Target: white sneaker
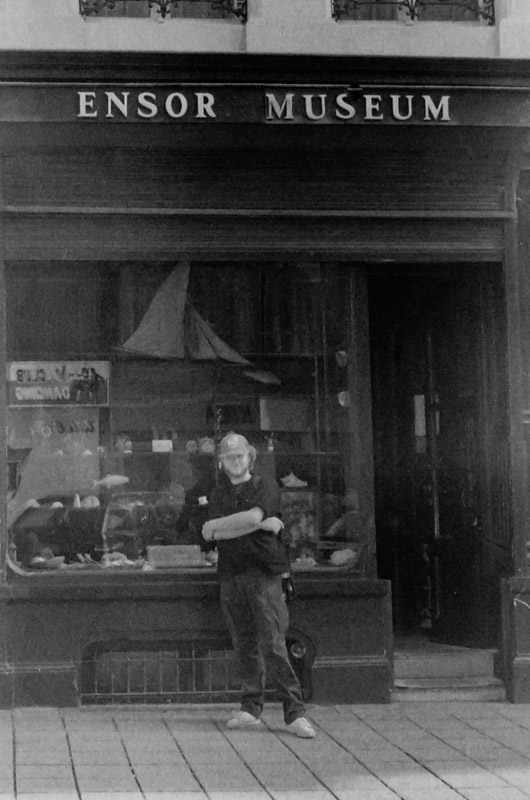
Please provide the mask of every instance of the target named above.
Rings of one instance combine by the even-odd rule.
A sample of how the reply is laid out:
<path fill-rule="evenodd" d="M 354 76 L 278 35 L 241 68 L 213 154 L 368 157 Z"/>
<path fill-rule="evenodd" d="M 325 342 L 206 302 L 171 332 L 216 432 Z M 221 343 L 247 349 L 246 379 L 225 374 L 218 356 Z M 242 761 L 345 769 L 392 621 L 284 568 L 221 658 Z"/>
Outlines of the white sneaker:
<path fill-rule="evenodd" d="M 300 738 L 312 739 L 316 736 L 316 732 L 308 720 L 304 716 L 296 719 L 291 723 L 287 725 L 287 731 Z"/>
<path fill-rule="evenodd" d="M 308 483 L 296 477 L 293 472 L 286 476 L 280 479 L 284 487 L 289 488 L 300 488 L 307 487 Z"/>
<path fill-rule="evenodd" d="M 254 727 L 261 725 L 261 720 L 257 718 L 248 712 L 240 710 L 234 713 L 231 718 L 227 721 L 226 726 L 230 729 L 240 729 Z"/>

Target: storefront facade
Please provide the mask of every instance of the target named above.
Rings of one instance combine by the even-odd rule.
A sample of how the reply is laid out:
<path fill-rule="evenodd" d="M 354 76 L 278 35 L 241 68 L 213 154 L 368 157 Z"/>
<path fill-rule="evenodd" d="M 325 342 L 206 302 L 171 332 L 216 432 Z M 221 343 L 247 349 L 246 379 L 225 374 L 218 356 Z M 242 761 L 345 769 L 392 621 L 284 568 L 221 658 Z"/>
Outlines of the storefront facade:
<path fill-rule="evenodd" d="M 419 60 L 126 56 L 50 55 L 38 64 L 3 55 L 1 120 L 1 230 L 3 270 L 6 456 L 1 634 L 6 661 L 0 666 L 1 705 L 232 700 L 238 695 L 229 646 L 218 603 L 214 555 L 201 549 L 200 527 L 217 471 L 215 444 L 229 429 L 243 432 L 258 449 L 258 467 L 279 481 L 296 592 L 291 608 L 290 650 L 308 697 L 317 703 L 391 701 L 393 631 L 430 630 L 440 641 L 498 648 L 511 699 L 525 699 L 525 619 L 519 615 L 526 581 L 524 408 L 525 209 L 524 172 L 528 117 L 526 77 L 508 81 L 499 69 L 500 92 L 464 61 L 438 70 Z"/>

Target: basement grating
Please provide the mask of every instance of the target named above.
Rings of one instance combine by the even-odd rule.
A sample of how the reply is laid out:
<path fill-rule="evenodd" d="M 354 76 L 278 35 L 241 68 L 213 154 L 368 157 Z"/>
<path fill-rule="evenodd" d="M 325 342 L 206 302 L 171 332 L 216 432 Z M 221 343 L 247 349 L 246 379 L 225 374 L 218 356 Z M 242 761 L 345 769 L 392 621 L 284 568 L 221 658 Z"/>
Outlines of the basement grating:
<path fill-rule="evenodd" d="M 225 642 L 188 641 L 157 643 L 124 641 L 92 644 L 85 652 L 80 669 L 80 688 L 81 704 L 88 705 L 211 703 L 233 703 L 240 699 L 241 686 L 238 676 L 236 660 L 232 648 Z M 311 665 L 300 653 L 300 642 L 296 640 L 287 640 L 292 665 L 300 680 L 305 699 L 309 699 L 311 695 Z M 268 700 L 279 700 L 274 688 L 268 686 L 265 693 Z"/>

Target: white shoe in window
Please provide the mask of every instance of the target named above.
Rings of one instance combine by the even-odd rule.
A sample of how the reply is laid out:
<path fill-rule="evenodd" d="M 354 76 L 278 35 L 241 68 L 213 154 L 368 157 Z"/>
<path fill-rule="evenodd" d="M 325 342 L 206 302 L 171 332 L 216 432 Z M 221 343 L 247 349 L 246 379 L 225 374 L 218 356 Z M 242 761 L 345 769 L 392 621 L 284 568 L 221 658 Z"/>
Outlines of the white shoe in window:
<path fill-rule="evenodd" d="M 282 484 L 286 488 L 300 488 L 307 487 L 308 483 L 298 478 L 292 472 L 286 476 L 280 479 Z"/>

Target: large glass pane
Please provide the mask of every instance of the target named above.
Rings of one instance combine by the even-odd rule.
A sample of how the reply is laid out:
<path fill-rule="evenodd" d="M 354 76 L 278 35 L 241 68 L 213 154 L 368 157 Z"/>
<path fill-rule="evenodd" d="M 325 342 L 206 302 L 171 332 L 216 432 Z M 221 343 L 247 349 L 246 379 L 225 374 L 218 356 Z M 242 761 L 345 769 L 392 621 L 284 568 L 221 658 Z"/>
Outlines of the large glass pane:
<path fill-rule="evenodd" d="M 85 14 L 90 16 L 109 17 L 156 17 L 161 15 L 173 18 L 197 18 L 201 19 L 208 18 L 218 19 L 227 16 L 227 12 L 221 7 L 216 8 L 212 0 L 176 0 L 172 2 L 155 2 L 149 3 L 148 0 L 87 0 L 85 4 Z"/>
<path fill-rule="evenodd" d="M 369 1 L 363 0 L 360 4 L 354 3 L 343 3 L 349 19 L 366 21 L 371 20 L 378 21 L 393 20 L 397 19 L 397 4 L 391 0 L 373 0 Z"/>
<path fill-rule="evenodd" d="M 202 0 L 180 0 L 180 2 L 173 4 L 171 10 L 171 18 L 211 18 L 216 19 L 225 17 L 228 14 L 220 7 L 216 8 L 212 2 L 205 2 Z"/>
<path fill-rule="evenodd" d="M 150 17 L 150 12 L 147 0 L 114 0 L 110 3 L 106 0 L 87 0 L 86 5 L 86 14 L 102 17 Z"/>
<path fill-rule="evenodd" d="M 363 535 L 355 461 L 358 457 L 352 410 L 356 398 L 350 387 L 352 346 L 351 271 L 347 266 L 294 261 L 278 263 L 77 264 L 9 265 L 7 272 L 8 331 L 8 397 L 9 526 L 13 567 L 22 571 L 41 569 L 82 570 L 112 567 L 133 570 L 173 566 L 210 568 L 215 559 L 201 538 L 201 527 L 208 514 L 208 496 L 218 477 L 215 446 L 230 429 L 244 434 L 258 452 L 257 469 L 277 481 L 281 489 L 285 544 L 296 568 L 363 568 Z"/>
<path fill-rule="evenodd" d="M 465 0 L 465 2 L 447 2 L 447 0 L 435 0 L 435 2 L 428 2 L 425 6 L 419 9 L 419 19 L 426 21 L 475 21 L 479 18 L 478 9 L 478 0 Z"/>
<path fill-rule="evenodd" d="M 365 20 L 382 21 L 410 17 L 423 21 L 475 21 L 479 19 L 482 6 L 480 0 L 417 0 L 417 3 L 412 0 L 338 0 L 335 5 L 340 19 Z"/>

